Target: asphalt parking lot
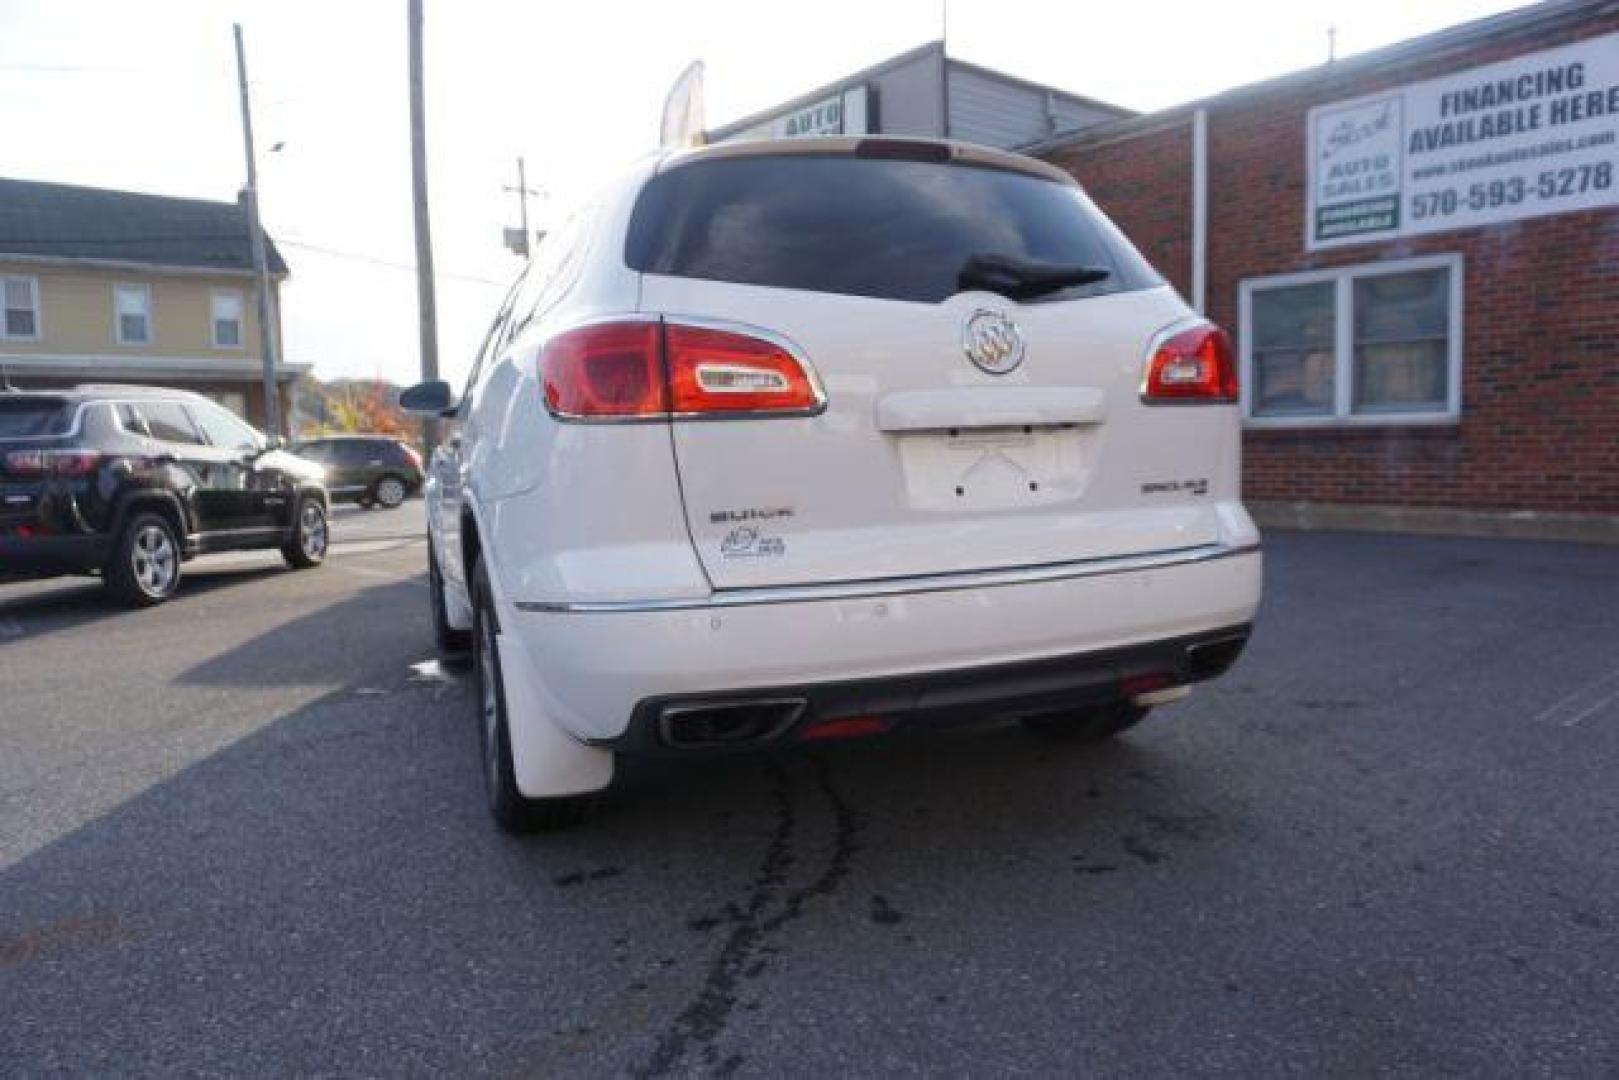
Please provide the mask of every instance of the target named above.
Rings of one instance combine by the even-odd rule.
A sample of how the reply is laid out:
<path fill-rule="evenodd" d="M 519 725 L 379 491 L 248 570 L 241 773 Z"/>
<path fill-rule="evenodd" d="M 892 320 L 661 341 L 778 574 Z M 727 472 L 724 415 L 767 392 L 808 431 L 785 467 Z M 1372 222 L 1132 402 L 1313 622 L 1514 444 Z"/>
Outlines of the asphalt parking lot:
<path fill-rule="evenodd" d="M 0 1072 L 665 1074 L 1334 1073 L 1613 1075 L 1619 1057 L 1619 550 L 1529 543 L 1289 533 L 1268 536 L 1267 599 L 1253 644 L 1233 674 L 1104 749 L 1054 748 L 1007 727 L 687 764 L 636 765 L 601 818 L 567 834 L 515 840 L 496 832 L 482 808 L 467 679 L 432 654 L 418 502 L 395 514 L 343 512 L 327 567 L 294 575 L 272 554 L 194 564 L 177 600 L 141 614 L 107 607 L 93 583 L 0 586 Z"/>

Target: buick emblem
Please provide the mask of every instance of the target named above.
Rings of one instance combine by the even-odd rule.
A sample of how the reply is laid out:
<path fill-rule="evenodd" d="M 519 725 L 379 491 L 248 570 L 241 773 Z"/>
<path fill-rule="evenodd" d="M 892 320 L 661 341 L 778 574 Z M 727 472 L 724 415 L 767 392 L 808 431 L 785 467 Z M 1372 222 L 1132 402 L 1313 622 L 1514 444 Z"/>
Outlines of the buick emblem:
<path fill-rule="evenodd" d="M 983 371 L 995 375 L 1005 374 L 1017 368 L 1024 358 L 1025 344 L 1021 331 L 1009 318 L 995 311 L 979 310 L 968 319 L 963 332 L 963 349 L 968 359 Z"/>

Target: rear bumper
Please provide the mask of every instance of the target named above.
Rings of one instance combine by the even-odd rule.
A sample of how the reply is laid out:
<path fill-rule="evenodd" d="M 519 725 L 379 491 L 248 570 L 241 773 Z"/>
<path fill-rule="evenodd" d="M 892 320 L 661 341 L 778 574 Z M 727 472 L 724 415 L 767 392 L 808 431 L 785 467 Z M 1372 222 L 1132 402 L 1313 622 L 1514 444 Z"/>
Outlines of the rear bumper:
<path fill-rule="evenodd" d="M 14 536 L 0 536 L 0 580 L 44 577 L 68 574 L 81 574 L 101 569 L 109 554 L 110 540 L 102 535 L 76 535 L 21 538 Z"/>
<path fill-rule="evenodd" d="M 817 725 L 833 721 L 877 718 L 885 732 L 912 725 L 938 726 L 1040 715 L 1117 701 L 1130 695 L 1132 686 L 1155 689 L 1193 684 L 1223 674 L 1237 659 L 1248 639 L 1248 625 L 1107 650 L 1007 664 L 848 681 L 650 698 L 639 703 L 624 734 L 596 743 L 606 749 L 640 755 L 680 754 L 791 740 Z M 714 739 L 714 723 L 737 734 L 728 739 Z"/>
<path fill-rule="evenodd" d="M 1188 643 L 1240 637 L 1257 610 L 1261 589 L 1261 556 L 1256 548 L 1230 548 L 1025 580 L 1011 576 L 972 586 L 932 588 L 921 581 L 868 591 L 730 604 L 719 594 L 707 605 L 587 610 L 502 604 L 502 631 L 532 668 L 544 717 L 583 742 L 645 750 L 644 720 L 672 701 L 791 692 L 825 710 L 889 711 L 884 706 L 958 705 L 978 715 L 995 715 L 997 700 L 1024 711 L 1064 694 L 1076 702 L 1096 693 L 1117 697 L 1119 678 L 1148 670 L 1193 673 L 1185 654 Z"/>

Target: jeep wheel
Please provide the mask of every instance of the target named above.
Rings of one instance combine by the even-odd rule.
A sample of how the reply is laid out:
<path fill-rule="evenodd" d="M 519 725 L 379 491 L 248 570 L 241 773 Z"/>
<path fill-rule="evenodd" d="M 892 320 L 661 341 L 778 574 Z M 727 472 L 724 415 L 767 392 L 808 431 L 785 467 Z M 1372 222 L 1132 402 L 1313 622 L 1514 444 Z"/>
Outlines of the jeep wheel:
<path fill-rule="evenodd" d="M 115 597 L 131 607 L 147 607 L 166 601 L 177 589 L 181 574 L 181 545 L 172 523 L 163 515 L 151 512 L 137 513 L 124 529 L 115 545 L 113 555 L 103 572 L 104 583 Z"/>
<path fill-rule="evenodd" d="M 329 526 L 324 506 L 316 498 L 305 498 L 298 504 L 296 522 L 293 535 L 281 550 L 288 565 L 295 569 L 308 569 L 320 565 L 325 559 L 329 544 Z"/>

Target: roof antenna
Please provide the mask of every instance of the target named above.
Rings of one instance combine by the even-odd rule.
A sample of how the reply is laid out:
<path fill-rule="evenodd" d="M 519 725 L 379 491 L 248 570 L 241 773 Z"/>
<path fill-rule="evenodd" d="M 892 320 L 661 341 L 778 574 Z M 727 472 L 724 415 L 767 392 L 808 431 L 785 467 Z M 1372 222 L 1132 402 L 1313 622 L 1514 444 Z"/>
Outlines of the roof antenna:
<path fill-rule="evenodd" d="M 1327 29 L 1328 45 L 1328 54 L 1327 63 L 1330 64 L 1336 61 L 1336 40 L 1337 30 L 1335 25 L 1330 25 Z"/>
<path fill-rule="evenodd" d="M 942 47 L 947 46 L 948 34 L 948 0 L 940 0 L 940 42 Z"/>

